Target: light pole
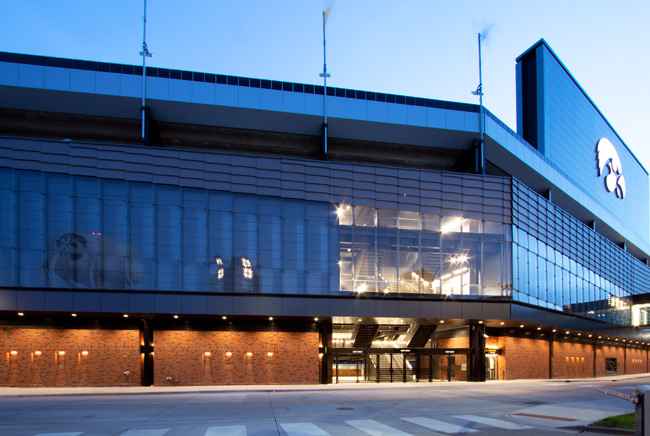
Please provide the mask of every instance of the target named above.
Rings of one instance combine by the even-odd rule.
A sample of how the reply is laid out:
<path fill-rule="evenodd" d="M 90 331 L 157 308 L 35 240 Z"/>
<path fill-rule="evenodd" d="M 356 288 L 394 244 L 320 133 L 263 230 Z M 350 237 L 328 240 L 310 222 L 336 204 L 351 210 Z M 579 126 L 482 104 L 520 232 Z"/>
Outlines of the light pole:
<path fill-rule="evenodd" d="M 146 7 L 148 1 L 144 0 L 143 30 L 143 35 L 142 50 L 139 54 L 143 57 L 143 67 L 142 71 L 143 77 L 142 83 L 143 87 L 142 92 L 142 103 L 141 107 L 142 123 L 142 138 L 145 143 L 145 145 L 149 145 L 147 130 L 146 113 L 147 108 L 146 107 L 146 58 L 154 56 L 149 51 L 146 42 Z"/>
<path fill-rule="evenodd" d="M 328 131 L 327 108 L 327 79 L 331 75 L 327 73 L 326 54 L 326 23 L 329 13 L 329 9 L 323 12 L 323 55 L 324 61 L 323 68 L 323 72 L 318 75 L 323 78 L 324 88 L 324 92 L 323 96 L 324 102 L 324 110 L 323 133 L 323 151 L 322 156 L 323 160 L 327 160 L 328 148 Z"/>
<path fill-rule="evenodd" d="M 485 174 L 484 139 L 484 120 L 483 99 L 482 68 L 481 45 L 481 33 L 478 33 L 478 47 L 479 69 L 479 84 L 476 90 L 471 92 L 474 95 L 478 95 L 480 104 L 479 107 L 479 128 L 480 138 L 475 159 L 475 173 Z"/>

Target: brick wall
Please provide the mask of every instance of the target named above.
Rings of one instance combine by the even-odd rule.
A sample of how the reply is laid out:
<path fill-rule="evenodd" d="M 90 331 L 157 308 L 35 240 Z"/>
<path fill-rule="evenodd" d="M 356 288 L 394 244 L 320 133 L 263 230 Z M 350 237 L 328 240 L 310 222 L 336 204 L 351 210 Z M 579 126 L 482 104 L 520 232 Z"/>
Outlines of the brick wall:
<path fill-rule="evenodd" d="M 647 372 L 647 352 L 644 350 L 631 348 L 627 350 L 627 359 L 626 374 L 634 374 L 643 373 Z"/>
<path fill-rule="evenodd" d="M 139 331 L 133 330 L 46 329 L 11 328 L 0 328 L 0 349 L 3 355 L 0 364 L 0 386 L 92 386 L 141 385 L 140 366 Z M 129 371 L 129 375 L 125 375 L 125 371 Z"/>
<path fill-rule="evenodd" d="M 593 377 L 593 366 L 594 362 L 593 353 L 593 344 L 584 344 L 558 341 L 554 341 L 553 356 L 553 378 L 584 378 Z"/>
<path fill-rule="evenodd" d="M 504 345 L 502 349 L 502 355 L 499 361 L 499 378 L 510 380 L 515 379 L 544 379 L 548 378 L 549 370 L 548 366 L 549 358 L 549 350 L 548 341 L 543 339 L 532 339 L 526 338 L 504 337 L 501 341 Z"/>
<path fill-rule="evenodd" d="M 203 331 L 154 331 L 154 385 L 176 384 L 180 385 L 279 384 L 315 384 L 319 383 L 318 333 Z"/>
<path fill-rule="evenodd" d="M 454 354 L 454 364 L 455 380 L 460 381 L 468 381 L 468 365 L 467 356 L 463 354 Z M 461 336 L 452 338 L 436 339 L 436 347 L 441 348 L 469 348 L 469 336 Z M 438 370 L 437 379 L 448 380 L 448 356 L 438 357 Z"/>

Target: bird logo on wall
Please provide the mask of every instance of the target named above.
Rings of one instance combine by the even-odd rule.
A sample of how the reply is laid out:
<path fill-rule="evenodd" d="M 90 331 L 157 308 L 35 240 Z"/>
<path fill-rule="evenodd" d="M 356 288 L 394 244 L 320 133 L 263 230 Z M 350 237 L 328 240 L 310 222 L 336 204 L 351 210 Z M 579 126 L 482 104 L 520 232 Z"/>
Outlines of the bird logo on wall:
<path fill-rule="evenodd" d="M 622 166 L 620 158 L 613 144 L 607 138 L 601 138 L 598 142 L 596 148 L 596 156 L 598 171 L 598 178 L 605 173 L 605 186 L 608 192 L 614 192 L 617 198 L 623 199 L 626 194 L 626 188 L 625 179 L 622 173 Z"/>

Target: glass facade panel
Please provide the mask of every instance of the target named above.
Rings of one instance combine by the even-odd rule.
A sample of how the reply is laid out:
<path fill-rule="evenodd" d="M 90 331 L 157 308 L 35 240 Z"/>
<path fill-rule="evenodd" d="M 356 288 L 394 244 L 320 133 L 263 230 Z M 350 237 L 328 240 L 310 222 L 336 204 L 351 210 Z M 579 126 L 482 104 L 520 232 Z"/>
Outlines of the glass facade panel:
<path fill-rule="evenodd" d="M 484 296 L 509 298 L 512 279 L 509 252 L 509 241 L 503 241 L 505 232 L 503 224 L 492 223 L 488 226 L 479 220 L 402 211 L 355 207 L 353 223 L 345 212 L 349 205 L 339 205 L 336 210 L 339 221 L 340 291 L 358 292 L 380 291 L 385 293 L 424 294 L 433 294 L 457 297 L 480 298 Z M 376 217 L 373 227 L 368 217 Z"/>
<path fill-rule="evenodd" d="M 0 286 L 105 289 L 153 289 L 161 291 L 303 293 L 324 294 L 338 290 L 339 273 L 352 268 L 352 259 L 341 258 L 340 267 L 336 265 L 339 246 L 346 247 L 345 232 L 340 233 L 330 204 L 232 193 L 165 185 L 43 173 L 34 171 L 1 170 L 5 184 L 0 187 L 0 224 L 3 230 L 0 235 L 0 258 L 5 266 L 0 269 Z M 375 253 L 374 241 L 367 252 Z M 352 211 L 347 216 L 354 221 Z"/>

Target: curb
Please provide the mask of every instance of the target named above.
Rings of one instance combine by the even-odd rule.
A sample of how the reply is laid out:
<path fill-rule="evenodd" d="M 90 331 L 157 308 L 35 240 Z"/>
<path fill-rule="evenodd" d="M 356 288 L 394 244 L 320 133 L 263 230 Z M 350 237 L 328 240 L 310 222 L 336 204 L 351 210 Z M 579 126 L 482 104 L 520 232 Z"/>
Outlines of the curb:
<path fill-rule="evenodd" d="M 582 434 L 595 434 L 618 435 L 635 435 L 635 430 L 622 429 L 610 428 L 599 427 L 583 426 L 575 426 L 573 427 L 562 427 L 565 429 L 575 430 Z"/>

